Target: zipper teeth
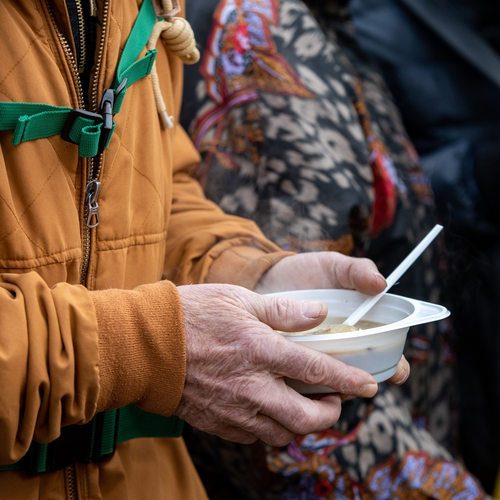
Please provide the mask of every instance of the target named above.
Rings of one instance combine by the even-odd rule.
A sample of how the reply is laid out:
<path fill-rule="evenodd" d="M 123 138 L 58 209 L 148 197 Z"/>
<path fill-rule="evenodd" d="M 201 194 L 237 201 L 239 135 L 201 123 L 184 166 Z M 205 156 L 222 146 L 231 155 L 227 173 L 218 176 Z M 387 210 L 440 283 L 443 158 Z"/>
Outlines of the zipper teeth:
<path fill-rule="evenodd" d="M 92 87 L 91 100 L 92 111 L 96 113 L 98 106 L 97 96 L 98 90 L 98 78 L 102 61 L 105 45 L 105 37 L 109 14 L 109 0 L 105 0 L 103 7 L 102 29 L 101 34 L 99 48 L 97 54 L 95 70 L 94 78 Z"/>
<path fill-rule="evenodd" d="M 51 22 L 64 53 L 69 66 L 74 84 L 77 90 L 77 107 L 84 110 L 85 104 L 85 100 L 83 90 L 80 79 L 78 66 L 71 50 L 69 44 L 59 28 L 56 21 L 54 11 L 50 0 L 44 0 L 48 10 Z M 86 273 L 88 268 L 88 264 L 90 252 L 90 237 L 88 229 L 85 222 L 86 220 L 86 215 L 84 215 L 83 236 L 83 248 L 82 269 L 80 279 L 80 284 L 84 284 Z M 84 203 L 84 212 L 88 212 L 88 209 Z"/>
<path fill-rule="evenodd" d="M 85 72 L 86 62 L 86 35 L 84 17 L 83 9 L 81 0 L 76 0 L 76 6 L 78 17 L 80 43 L 79 74 Z"/>
<path fill-rule="evenodd" d="M 53 8 L 49 0 L 44 0 L 47 7 L 51 21 L 64 53 L 69 65 L 74 84 L 77 90 L 78 107 L 83 109 L 85 101 L 83 90 L 80 79 L 78 66 L 71 50 L 69 44 L 59 28 L 56 21 Z"/>
<path fill-rule="evenodd" d="M 90 229 L 87 225 L 88 212 L 88 206 L 86 196 L 84 202 L 83 227 L 83 249 L 82 264 L 79 284 L 85 285 L 86 278 L 90 259 Z"/>
<path fill-rule="evenodd" d="M 109 0 L 105 0 L 103 7 L 102 27 L 100 40 L 95 65 L 95 71 L 92 84 L 91 101 L 91 110 L 96 113 L 98 109 L 98 89 L 99 75 L 105 46 L 106 30 L 108 22 L 109 10 Z M 85 200 L 84 209 L 83 244 L 83 255 L 80 279 L 80 284 L 84 285 L 86 280 L 90 261 L 91 231 L 87 225 L 88 209 L 87 199 Z M 94 179 L 98 179 L 102 164 L 102 153 L 98 157 L 97 170 L 95 167 L 95 158 L 91 158 L 89 162 L 89 168 L 87 174 L 87 184 Z"/>
<path fill-rule="evenodd" d="M 95 74 L 92 88 L 91 101 L 93 112 L 97 112 L 98 104 L 98 77 L 102 62 L 105 45 L 105 37 L 109 14 L 109 0 L 105 0 L 103 7 L 102 32 L 97 56 Z M 97 167 L 96 172 L 93 178 L 98 179 L 102 165 L 103 154 L 100 154 L 97 159 Z M 91 173 L 93 173 L 95 166 L 95 159 L 92 159 L 91 164 Z M 89 181 L 93 179 L 90 177 Z"/>
<path fill-rule="evenodd" d="M 76 470 L 74 465 L 68 467 L 68 476 L 67 474 L 68 482 L 68 488 L 69 500 L 77 500 L 76 479 Z"/>

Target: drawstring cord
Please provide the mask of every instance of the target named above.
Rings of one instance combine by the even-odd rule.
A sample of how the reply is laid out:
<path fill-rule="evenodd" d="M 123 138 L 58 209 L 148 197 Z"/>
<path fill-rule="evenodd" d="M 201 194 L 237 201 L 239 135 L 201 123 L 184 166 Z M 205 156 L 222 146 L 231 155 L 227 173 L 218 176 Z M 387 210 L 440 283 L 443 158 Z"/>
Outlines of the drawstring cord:
<path fill-rule="evenodd" d="M 150 37 L 146 49 L 151 50 L 155 48 L 160 36 L 173 54 L 180 58 L 184 64 L 194 64 L 200 60 L 200 53 L 196 46 L 196 40 L 192 29 L 189 23 L 186 19 L 172 16 L 172 14 L 177 13 L 178 9 L 174 9 L 173 5 L 171 0 L 162 0 L 163 15 L 165 20 L 157 22 Z M 167 129 L 173 127 L 173 117 L 169 115 L 162 95 L 157 71 L 155 63 L 152 69 L 151 74 L 152 86 L 157 109 L 163 127 Z"/>

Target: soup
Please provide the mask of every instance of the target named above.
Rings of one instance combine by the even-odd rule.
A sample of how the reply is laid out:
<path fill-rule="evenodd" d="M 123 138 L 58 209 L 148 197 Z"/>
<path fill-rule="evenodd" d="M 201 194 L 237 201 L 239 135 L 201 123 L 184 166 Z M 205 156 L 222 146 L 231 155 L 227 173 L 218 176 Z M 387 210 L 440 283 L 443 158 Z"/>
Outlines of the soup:
<path fill-rule="evenodd" d="M 278 332 L 288 337 L 297 336 L 307 336 L 328 334 L 345 333 L 354 332 L 384 326 L 382 323 L 365 320 L 360 320 L 355 326 L 345 325 L 341 323 L 347 318 L 328 318 L 323 324 L 315 328 L 309 330 L 298 332 Z"/>

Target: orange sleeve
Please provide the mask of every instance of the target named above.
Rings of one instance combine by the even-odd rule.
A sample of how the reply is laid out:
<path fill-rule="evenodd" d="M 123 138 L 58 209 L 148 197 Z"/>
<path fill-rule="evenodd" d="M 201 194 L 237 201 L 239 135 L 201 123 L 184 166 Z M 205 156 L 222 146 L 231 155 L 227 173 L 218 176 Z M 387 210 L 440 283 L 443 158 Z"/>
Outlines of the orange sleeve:
<path fill-rule="evenodd" d="M 0 449 L 0 464 L 12 463 L 24 456 L 33 439 L 41 443 L 47 443 L 58 437 L 62 426 L 88 422 L 95 413 L 99 390 L 98 347 L 97 326 L 93 304 L 88 291 L 83 287 L 62 283 L 50 288 L 36 272 L 23 274 L 0 274 L 0 351 L 0 433 L 2 445 Z"/>
<path fill-rule="evenodd" d="M 99 332 L 100 389 L 97 412 L 112 408 L 120 408 L 132 403 L 146 411 L 170 416 L 179 404 L 184 386 L 186 358 L 182 309 L 179 295 L 175 286 L 170 281 L 162 281 L 157 283 L 140 286 L 132 290 L 123 290 L 113 289 L 91 292 L 95 307 Z"/>
<path fill-rule="evenodd" d="M 206 199 L 200 185 L 190 174 L 193 165 L 199 160 L 190 139 L 179 126 L 175 138 L 174 190 L 171 215 L 168 230 L 164 277 L 178 284 L 216 282 L 236 284 L 252 289 L 266 270 L 279 260 L 291 253 L 282 251 L 264 236 L 254 222 L 226 214 L 215 204 Z"/>

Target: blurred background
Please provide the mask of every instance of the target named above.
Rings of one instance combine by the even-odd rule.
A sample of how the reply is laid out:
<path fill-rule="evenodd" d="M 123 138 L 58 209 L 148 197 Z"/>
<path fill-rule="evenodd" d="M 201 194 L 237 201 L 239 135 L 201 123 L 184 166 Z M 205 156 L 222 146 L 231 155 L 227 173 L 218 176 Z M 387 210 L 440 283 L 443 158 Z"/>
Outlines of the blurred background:
<path fill-rule="evenodd" d="M 203 158 L 194 175 L 201 181 L 207 196 L 228 212 L 255 220 L 268 237 L 284 248 L 300 252 L 322 250 L 372 258 L 387 276 L 437 221 L 446 227 L 439 242 L 430 249 L 391 292 L 446 305 L 452 312 L 450 320 L 411 329 L 405 352 L 412 365 L 411 380 L 400 389 L 382 384 L 375 399 L 345 402 L 339 424 L 323 433 L 300 437 L 282 450 L 261 444 L 242 447 L 188 428 L 185 438 L 211 498 L 285 499 L 346 498 L 361 499 L 500 498 L 495 491 L 500 463 L 500 237 L 500 54 L 500 2 L 482 0 L 186 0 L 186 10 L 203 56 L 199 64 L 186 68 L 182 120 Z"/>

